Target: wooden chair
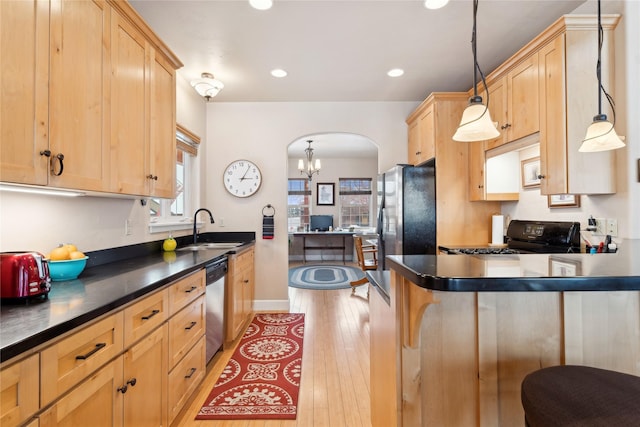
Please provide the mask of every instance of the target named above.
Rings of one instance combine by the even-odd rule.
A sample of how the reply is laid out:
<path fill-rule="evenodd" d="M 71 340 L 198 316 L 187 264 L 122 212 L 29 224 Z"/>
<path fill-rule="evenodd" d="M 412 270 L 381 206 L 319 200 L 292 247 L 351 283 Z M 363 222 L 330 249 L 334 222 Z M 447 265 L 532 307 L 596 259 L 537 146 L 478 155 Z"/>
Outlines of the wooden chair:
<path fill-rule="evenodd" d="M 368 270 L 375 270 L 378 268 L 377 255 L 377 246 L 368 244 L 363 246 L 362 237 L 353 235 L 353 237 L 357 258 L 357 262 L 362 271 L 365 272 Z M 355 287 L 370 283 L 369 282 L 366 276 L 364 278 L 350 282 L 352 289 L 352 294 L 355 293 Z"/>

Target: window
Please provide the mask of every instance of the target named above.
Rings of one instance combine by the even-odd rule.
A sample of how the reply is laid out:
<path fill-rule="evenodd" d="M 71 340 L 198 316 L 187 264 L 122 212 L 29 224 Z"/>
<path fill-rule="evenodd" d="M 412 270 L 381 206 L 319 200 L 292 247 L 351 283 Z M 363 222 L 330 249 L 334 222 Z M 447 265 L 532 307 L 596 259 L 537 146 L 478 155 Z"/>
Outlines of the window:
<path fill-rule="evenodd" d="M 150 216 L 151 232 L 157 232 L 189 228 L 193 225 L 185 220 L 190 219 L 185 216 L 185 212 L 190 212 L 193 210 L 190 205 L 196 184 L 193 178 L 197 151 L 195 144 L 199 143 L 200 139 L 185 129 L 178 125 L 176 151 L 176 199 L 169 199 L 149 198 L 148 203 Z"/>
<path fill-rule="evenodd" d="M 372 199 L 372 178 L 339 178 L 339 185 L 340 227 L 347 227 L 351 225 L 365 227 L 370 227 L 372 223 L 371 219 Z"/>
<path fill-rule="evenodd" d="M 288 179 L 288 231 L 302 231 L 305 224 L 309 224 L 309 220 L 311 203 L 311 192 L 308 179 Z"/>

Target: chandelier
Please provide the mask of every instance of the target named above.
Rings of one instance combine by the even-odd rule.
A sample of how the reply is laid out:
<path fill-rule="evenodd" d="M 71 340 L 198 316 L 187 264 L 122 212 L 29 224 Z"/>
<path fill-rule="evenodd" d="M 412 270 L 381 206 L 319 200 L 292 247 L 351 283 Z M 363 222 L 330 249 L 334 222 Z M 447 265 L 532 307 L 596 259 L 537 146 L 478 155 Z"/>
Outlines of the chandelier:
<path fill-rule="evenodd" d="M 314 165 L 313 158 L 313 151 L 315 151 L 311 147 L 312 140 L 307 140 L 309 146 L 305 149 L 305 153 L 307 162 L 306 165 L 303 159 L 299 159 L 298 165 L 298 169 L 301 174 L 306 174 L 310 182 L 312 180 L 312 176 L 320 171 L 321 167 L 321 163 L 319 159 L 316 159 Z"/>

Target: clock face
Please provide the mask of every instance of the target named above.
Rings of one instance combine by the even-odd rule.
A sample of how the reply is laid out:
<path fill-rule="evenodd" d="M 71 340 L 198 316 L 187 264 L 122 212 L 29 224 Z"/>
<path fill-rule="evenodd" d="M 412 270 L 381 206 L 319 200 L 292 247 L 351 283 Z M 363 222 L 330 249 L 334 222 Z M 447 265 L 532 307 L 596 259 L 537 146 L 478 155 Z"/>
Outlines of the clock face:
<path fill-rule="evenodd" d="M 224 172 L 223 179 L 224 185 L 227 191 L 232 195 L 238 197 L 248 197 L 257 192 L 260 187 L 262 178 L 260 170 L 253 162 L 245 160 L 237 160 L 228 165 Z"/>

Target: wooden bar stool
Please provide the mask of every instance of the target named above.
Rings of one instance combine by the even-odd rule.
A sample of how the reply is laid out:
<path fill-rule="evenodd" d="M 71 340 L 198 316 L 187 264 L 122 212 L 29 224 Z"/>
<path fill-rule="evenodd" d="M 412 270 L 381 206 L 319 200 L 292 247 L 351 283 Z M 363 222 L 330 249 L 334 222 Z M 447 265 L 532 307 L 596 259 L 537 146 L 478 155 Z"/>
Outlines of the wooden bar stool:
<path fill-rule="evenodd" d="M 524 378 L 521 389 L 521 399 L 525 414 L 525 424 L 529 427 L 553 427 L 560 426 L 585 427 L 640 426 L 640 377 L 613 371 L 584 366 L 565 365 L 545 368 L 531 373 Z"/>

